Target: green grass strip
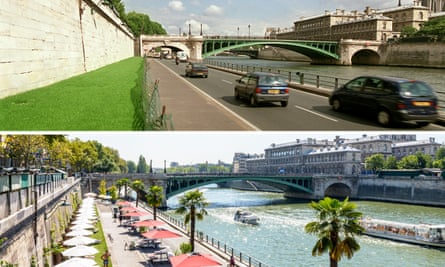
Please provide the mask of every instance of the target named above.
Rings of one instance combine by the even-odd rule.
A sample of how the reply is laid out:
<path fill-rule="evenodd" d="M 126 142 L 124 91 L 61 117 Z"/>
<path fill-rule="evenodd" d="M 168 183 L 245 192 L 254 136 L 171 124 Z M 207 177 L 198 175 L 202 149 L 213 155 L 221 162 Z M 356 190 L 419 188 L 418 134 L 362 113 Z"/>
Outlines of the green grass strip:
<path fill-rule="evenodd" d="M 143 58 L 137 57 L 132 57 L 87 73 L 44 87 L 9 97 L 0 100 L 0 130 L 11 130 L 24 131 L 39 130 L 43 131 L 62 130 L 142 130 L 143 112 L 141 108 L 141 101 L 143 77 Z"/>

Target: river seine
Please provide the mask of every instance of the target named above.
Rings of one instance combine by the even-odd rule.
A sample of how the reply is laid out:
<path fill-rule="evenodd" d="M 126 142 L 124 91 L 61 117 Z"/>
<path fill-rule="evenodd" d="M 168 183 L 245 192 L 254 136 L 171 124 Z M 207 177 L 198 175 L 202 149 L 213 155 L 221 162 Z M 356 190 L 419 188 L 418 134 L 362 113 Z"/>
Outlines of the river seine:
<path fill-rule="evenodd" d="M 311 252 L 317 238 L 304 232 L 304 226 L 309 222 L 315 220 L 315 212 L 309 207 L 308 202 L 302 203 L 296 203 L 283 198 L 281 194 L 273 193 L 244 191 L 208 187 L 200 189 L 210 204 L 207 209 L 208 214 L 203 221 L 198 221 L 196 229 L 214 238 L 273 267 L 320 266 L 330 266 L 327 254 L 320 256 L 312 257 Z M 339 262 L 339 266 L 357 266 L 388 267 L 398 266 L 402 267 L 433 266 L 445 266 L 445 250 L 434 249 L 363 236 L 357 238 L 361 248 L 351 259 L 344 258 Z M 403 222 L 441 224 L 445 223 L 445 208 L 417 206 L 388 203 L 361 201 L 351 201 L 357 204 L 357 210 L 370 217 Z M 234 221 L 233 216 L 238 208 L 244 208 L 250 210 L 260 217 L 261 221 L 259 226 L 245 225 Z M 177 205 L 177 196 L 168 200 L 168 206 L 174 209 Z"/>
<path fill-rule="evenodd" d="M 307 73 L 340 78 L 346 79 L 348 80 L 361 75 L 380 75 L 406 78 L 420 80 L 427 82 L 438 92 L 445 92 L 445 79 L 443 79 L 444 69 L 409 67 L 370 66 L 360 65 L 347 66 L 329 65 L 312 65 L 307 62 L 278 61 L 255 59 L 250 59 L 243 57 L 225 57 L 219 56 L 217 57 L 210 57 L 209 60 L 214 60 L 230 62 L 230 64 L 236 64 L 250 66 L 285 69 L 291 71 L 297 71 L 301 73 Z"/>

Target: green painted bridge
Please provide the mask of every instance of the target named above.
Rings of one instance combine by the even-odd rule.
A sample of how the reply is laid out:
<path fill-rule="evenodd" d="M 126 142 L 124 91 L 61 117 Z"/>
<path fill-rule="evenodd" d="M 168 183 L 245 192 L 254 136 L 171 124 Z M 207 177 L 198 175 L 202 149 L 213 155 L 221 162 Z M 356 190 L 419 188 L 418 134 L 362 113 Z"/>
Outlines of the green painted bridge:
<path fill-rule="evenodd" d="M 169 175 L 165 185 L 166 195 L 167 199 L 173 196 L 189 190 L 211 184 L 219 184 L 236 181 L 255 181 L 286 191 L 300 191 L 309 194 L 313 194 L 312 185 L 312 177 L 282 176 L 247 175 L 239 174 L 200 174 L 194 175 L 187 174 L 189 175 Z"/>
<path fill-rule="evenodd" d="M 327 59 L 338 60 L 340 57 L 338 53 L 339 44 L 338 42 L 320 41 L 296 40 L 261 39 L 223 38 L 214 38 L 210 37 L 204 39 L 202 47 L 202 57 L 204 58 L 222 53 L 223 52 L 243 48 L 252 48 L 256 46 L 263 46 L 265 45 L 282 48 L 294 51 L 304 55 L 314 60 L 321 59 Z"/>

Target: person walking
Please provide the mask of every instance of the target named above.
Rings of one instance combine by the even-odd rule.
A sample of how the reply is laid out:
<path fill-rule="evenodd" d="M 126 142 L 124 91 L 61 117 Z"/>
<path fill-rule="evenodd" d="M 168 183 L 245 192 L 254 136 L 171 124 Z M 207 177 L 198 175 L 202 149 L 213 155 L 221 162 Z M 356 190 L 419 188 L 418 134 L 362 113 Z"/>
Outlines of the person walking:
<path fill-rule="evenodd" d="M 103 262 L 103 267 L 108 267 L 109 263 L 109 260 L 111 255 L 107 249 L 104 254 L 101 257 L 101 258 Z"/>
<path fill-rule="evenodd" d="M 232 267 L 236 267 L 235 262 L 235 260 L 233 254 L 230 258 L 230 265 L 228 266 Z"/>

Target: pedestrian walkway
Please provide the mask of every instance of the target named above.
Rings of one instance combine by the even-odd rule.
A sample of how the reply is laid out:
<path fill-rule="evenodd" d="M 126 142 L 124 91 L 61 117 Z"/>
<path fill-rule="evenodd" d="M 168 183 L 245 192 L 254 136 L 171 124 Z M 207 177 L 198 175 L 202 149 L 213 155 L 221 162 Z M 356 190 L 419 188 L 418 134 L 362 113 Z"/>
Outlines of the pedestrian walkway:
<path fill-rule="evenodd" d="M 159 92 L 162 105 L 166 107 L 166 113 L 172 115 L 172 118 L 174 130 L 253 130 L 257 130 L 256 128 L 203 92 L 177 74 L 172 71 L 156 59 L 147 59 L 149 64 L 149 69 L 150 75 L 153 80 L 159 80 Z"/>
<path fill-rule="evenodd" d="M 104 202 L 97 201 L 97 207 L 99 212 L 99 216 L 109 251 L 111 255 L 112 267 L 125 267 L 150 266 L 148 263 L 149 254 L 153 251 L 140 249 L 130 250 L 126 249 L 125 244 L 129 244 L 133 241 L 137 242 L 140 239 L 138 235 L 130 234 L 127 228 L 119 225 L 119 220 L 114 218 L 111 209 L 111 205 Z M 167 223 L 162 228 L 179 233 L 183 236 L 178 238 L 161 239 L 162 245 L 167 247 L 172 253 L 177 254 L 181 243 L 189 243 L 188 237 L 184 235 Z M 222 258 L 208 249 L 196 242 L 195 245 L 195 252 L 205 253 L 214 255 L 215 259 L 222 264 L 221 266 L 225 267 L 227 264 L 227 259 Z M 154 267 L 171 267 L 170 262 L 165 262 L 163 263 L 156 263 Z M 157 218 L 157 220 L 162 220 L 161 218 Z"/>

